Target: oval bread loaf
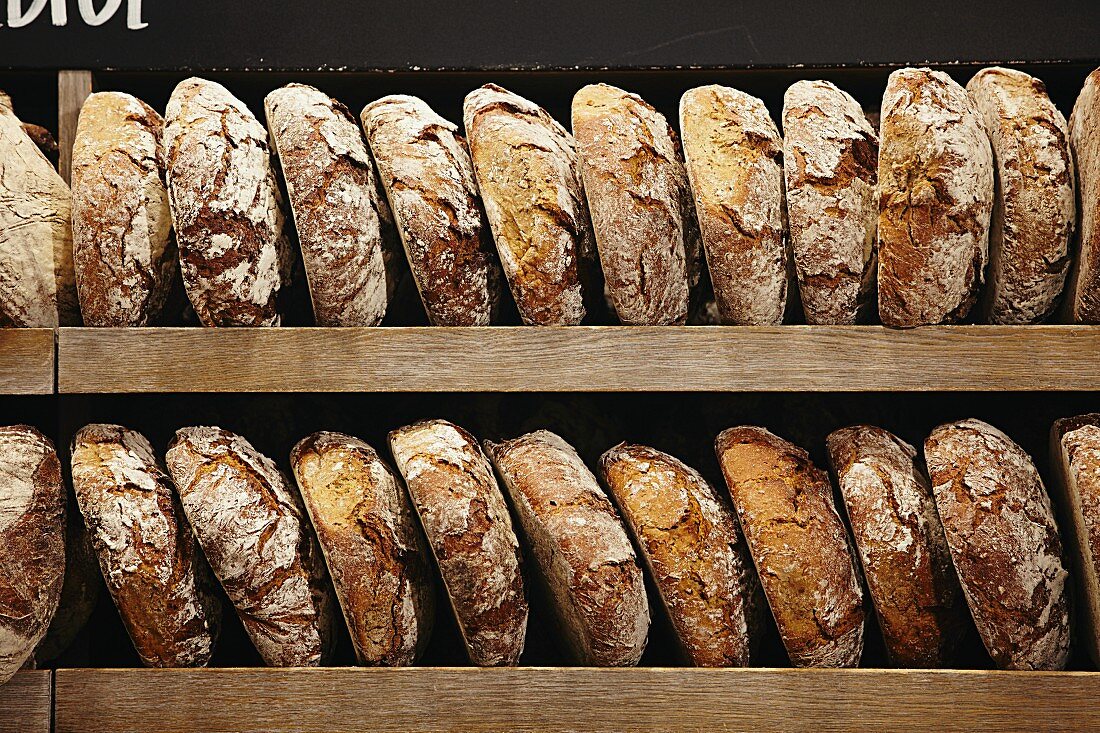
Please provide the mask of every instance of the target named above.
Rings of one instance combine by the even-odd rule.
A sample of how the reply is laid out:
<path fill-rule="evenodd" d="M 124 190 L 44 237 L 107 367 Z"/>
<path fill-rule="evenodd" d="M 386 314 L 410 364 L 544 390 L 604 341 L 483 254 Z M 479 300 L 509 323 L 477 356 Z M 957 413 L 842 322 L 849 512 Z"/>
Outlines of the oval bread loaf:
<path fill-rule="evenodd" d="M 530 325 L 577 325 L 585 318 L 584 269 L 594 265 L 595 245 L 572 136 L 538 105 L 491 83 L 468 94 L 464 104 L 464 123 L 475 175 L 503 269 L 523 322 Z"/>
<path fill-rule="evenodd" d="M 386 273 L 383 258 L 384 247 L 374 169 L 360 128 L 346 107 L 315 88 L 293 83 L 269 93 L 264 103 L 270 137 L 286 183 L 289 202 L 302 253 L 316 326 L 374 326 L 381 322 L 386 313 L 388 301 Z"/>
<path fill-rule="evenodd" d="M 329 658 L 334 643 L 335 602 L 318 544 L 299 499 L 285 476 L 270 459 L 256 451 L 245 438 L 217 427 L 191 427 L 178 430 L 166 455 L 166 462 L 188 520 L 216 578 L 220 581 L 259 653 L 269 666 L 318 666 Z"/>
<path fill-rule="evenodd" d="M 1076 165 L 1078 191 L 1079 217 L 1076 249 L 1077 257 L 1068 292 L 1068 312 L 1072 321 L 1077 323 L 1100 324 L 1100 68 L 1089 74 L 1075 102 L 1069 122 L 1070 141 Z"/>
<path fill-rule="evenodd" d="M 429 420 L 404 427 L 389 433 L 389 443 L 399 471 L 404 477 L 441 574 L 471 662 L 477 666 L 516 665 L 523 650 L 528 616 L 519 546 L 509 513 L 492 467 L 475 438 L 460 427 L 443 420 Z"/>
<path fill-rule="evenodd" d="M 436 114 L 426 103 L 415 97 L 393 95 L 376 100 L 362 109 L 361 119 L 411 270 L 430 322 L 434 325 L 451 326 L 487 325 L 493 322 L 498 308 L 502 286 L 500 268 L 495 256 L 487 222 L 480 203 L 469 154 L 456 126 Z"/>
<path fill-rule="evenodd" d="M 32 656 L 36 646 L 46 633 L 59 601 L 65 573 L 65 494 L 58 457 L 50 440 L 34 428 L 24 425 L 0 428 L 0 474 L 4 475 L 0 488 L 0 584 L 0 686 L 8 681 Z"/>
<path fill-rule="evenodd" d="M 924 451 L 938 510 L 959 579 L 981 638 L 997 666 L 1003 669 L 1062 669 L 1068 658 L 1070 635 L 1068 588 L 1061 543 L 1048 496 L 1032 459 L 1004 433 L 979 420 L 969 419 L 936 427 L 925 442 Z"/>
<path fill-rule="evenodd" d="M 283 209 L 268 146 L 268 133 L 243 103 L 218 83 L 191 77 L 181 82 L 171 94 L 165 117 L 164 141 L 170 207 L 177 239 L 183 282 L 196 315 L 204 326 L 277 326 L 280 322 L 276 299 L 290 270 L 290 246 L 285 238 Z"/>
<path fill-rule="evenodd" d="M 639 97 L 604 83 L 582 87 L 572 101 L 572 126 L 607 293 L 621 323 L 628 325 L 658 325 L 683 324 L 687 318 L 693 280 L 698 278 L 699 236 L 686 174 L 676 136 L 663 116 Z"/>
<path fill-rule="evenodd" d="M 1074 174 L 1067 122 L 1049 98 L 1043 82 L 1018 70 L 995 67 L 980 70 L 967 84 L 967 91 L 989 134 L 997 173 L 990 235 L 988 285 L 981 304 L 986 320 L 995 324 L 1027 324 L 1043 321 L 1054 311 L 1064 287 L 1071 260 L 1071 242 L 1075 225 Z"/>
<path fill-rule="evenodd" d="M 855 99 L 828 81 L 801 80 L 788 88 L 784 96 L 783 119 L 783 161 L 791 247 L 806 323 L 851 325 L 868 320 L 873 303 L 876 268 L 875 240 L 878 214 L 877 187 L 878 136 Z"/>
<path fill-rule="evenodd" d="M 433 584 L 430 576 L 428 554 L 404 487 L 371 447 L 359 439 L 338 433 L 318 432 L 301 440 L 291 452 L 291 463 L 307 509 L 317 533 L 358 658 L 361 664 L 401 666 L 412 665 L 425 648 L 434 620 Z"/>
<path fill-rule="evenodd" d="M 73 507 L 70 502 L 66 509 L 65 562 L 65 574 L 58 605 L 45 636 L 35 649 L 34 655 L 39 666 L 56 659 L 70 648 L 89 620 L 98 603 L 103 583 L 96 554 L 78 508 Z"/>
<path fill-rule="evenodd" d="M 881 428 L 862 425 L 839 429 L 827 437 L 830 462 L 841 491 L 855 543 L 891 663 L 899 667 L 947 668 L 958 655 L 959 645 L 969 627 L 967 611 L 932 494 L 930 482 L 916 461 L 917 453 L 913 447 Z"/>
<path fill-rule="evenodd" d="M 699 473 L 668 454 L 647 447 L 623 443 L 604 453 L 599 462 L 602 478 L 636 542 L 668 614 L 685 658 L 694 666 L 711 667 L 748 666 L 752 649 L 759 640 L 765 602 L 734 513 Z"/>
<path fill-rule="evenodd" d="M 165 154 L 162 144 L 163 118 L 148 105 L 127 93 L 103 92 L 90 95 L 81 108 L 72 154 L 72 182 L 73 252 L 80 306 L 85 325 L 117 327 L 146 326 L 157 322 L 162 312 L 178 267 L 164 171 Z"/>
<path fill-rule="evenodd" d="M 43 328 L 79 325 L 80 318 L 74 275 L 71 207 L 72 203 L 69 187 L 27 134 L 12 108 L 9 98 L 0 91 L 0 179 L 0 327 Z"/>
<path fill-rule="evenodd" d="M 725 86 L 711 85 L 688 90 L 681 98 L 679 115 L 686 166 L 720 320 L 727 325 L 777 325 L 783 322 L 787 299 L 788 258 L 784 236 L 785 223 L 782 156 L 783 142 L 765 106 L 759 99 Z"/>
<path fill-rule="evenodd" d="M 736 427 L 725 430 L 716 438 L 716 452 L 748 547 L 790 661 L 796 667 L 857 667 L 863 650 L 864 610 L 861 585 L 844 525 L 834 505 L 832 489 L 827 475 L 812 463 L 807 452 L 760 427 Z"/>
<path fill-rule="evenodd" d="M 886 326 L 905 327 L 959 322 L 968 315 L 982 283 L 987 254 L 994 181 L 991 147 L 981 118 L 972 107 L 964 89 L 943 72 L 908 67 L 891 73 L 882 103 L 880 136 L 878 245 L 879 251 L 878 297 L 880 318 Z"/>
<path fill-rule="evenodd" d="M 144 665 L 152 667 L 204 666 L 209 662 L 220 630 L 221 604 L 215 593 L 213 578 L 185 518 L 170 480 L 158 465 L 151 445 L 141 434 L 116 425 L 91 424 L 76 432 L 71 447 L 73 484 L 80 511 L 91 534 L 103 576 L 125 626 Z"/>
<path fill-rule="evenodd" d="M 647 642 L 650 617 L 642 573 L 629 538 L 612 504 L 574 449 L 554 433 L 542 430 L 496 444 L 486 441 L 485 447 L 504 483 L 557 618 L 566 648 L 575 662 L 588 666 L 633 666 L 639 662 Z"/>

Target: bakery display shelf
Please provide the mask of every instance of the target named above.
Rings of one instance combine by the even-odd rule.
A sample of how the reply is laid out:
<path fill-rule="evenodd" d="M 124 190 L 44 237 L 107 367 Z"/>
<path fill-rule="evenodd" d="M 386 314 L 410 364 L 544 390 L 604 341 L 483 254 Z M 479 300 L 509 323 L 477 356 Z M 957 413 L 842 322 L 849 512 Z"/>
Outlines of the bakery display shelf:
<path fill-rule="evenodd" d="M 0 687 L 0 733 L 47 733 L 51 732 L 52 673 L 48 671 L 24 671 L 16 674 L 14 678 Z"/>
<path fill-rule="evenodd" d="M 41 395 L 54 393 L 55 380 L 55 338 L 53 329 L 37 328 L 33 329 L 0 329 L 0 395 Z"/>
<path fill-rule="evenodd" d="M 697 730 L 818 731 L 897 730 L 915 731 L 1034 730 L 1089 730 L 1100 726 L 1100 710 L 1093 702 L 1100 674 L 1085 672 L 1033 672 L 945 671 L 637 668 L 631 669 L 557 668 L 475 669 L 471 668 L 113 670 L 107 669 L 61 669 L 56 672 L 55 732 L 60 733 L 134 733 L 147 731 L 152 722 L 159 733 L 279 733 L 364 731 L 382 732 L 476 731 L 693 731 Z"/>
<path fill-rule="evenodd" d="M 221 329 L 181 328 L 113 329 L 62 328 L 58 337 L 58 390 L 62 393 L 225 392 L 437 392 L 834 391 L 1075 391 L 1100 389 L 1100 328 L 1081 326 L 951 326 L 898 330 L 869 326 L 784 326 L 780 327 L 529 327 L 435 328 L 430 327 Z"/>

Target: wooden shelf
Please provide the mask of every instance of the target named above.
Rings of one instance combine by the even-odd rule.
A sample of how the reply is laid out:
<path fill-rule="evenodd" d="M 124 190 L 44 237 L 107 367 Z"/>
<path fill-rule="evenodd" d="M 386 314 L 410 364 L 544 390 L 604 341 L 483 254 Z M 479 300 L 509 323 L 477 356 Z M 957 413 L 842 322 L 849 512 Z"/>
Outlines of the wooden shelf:
<path fill-rule="evenodd" d="M 34 394 L 53 394 L 55 381 L 55 339 L 53 329 L 0 329 L 0 394 L 7 395 Z"/>
<path fill-rule="evenodd" d="M 880 327 L 783 327 L 365 328 L 197 329 L 193 328 L 106 329 L 60 328 L 58 340 L 58 389 L 62 393 L 219 392 L 716 391 L 861 391 L 1100 390 L 1100 326 L 962 326 L 893 330 Z"/>
<path fill-rule="evenodd" d="M 26 671 L 17 673 L 15 677 L 4 685 L 0 685 L 0 733 L 48 733 L 51 729 L 51 673 L 47 671 Z"/>
<path fill-rule="evenodd" d="M 907 731 L 1042 730 L 1088 730 L 1100 727 L 1100 709 L 1094 704 L 1100 673 L 1060 673 L 869 670 L 750 670 L 530 668 L 512 669 L 434 668 L 340 669 L 91 670 L 69 669 L 56 671 L 55 733 L 145 733 L 153 721 L 158 733 L 285 733 L 305 731 L 348 732 L 509 731 L 573 731 L 626 732 L 718 730 L 809 731 L 903 730 Z"/>

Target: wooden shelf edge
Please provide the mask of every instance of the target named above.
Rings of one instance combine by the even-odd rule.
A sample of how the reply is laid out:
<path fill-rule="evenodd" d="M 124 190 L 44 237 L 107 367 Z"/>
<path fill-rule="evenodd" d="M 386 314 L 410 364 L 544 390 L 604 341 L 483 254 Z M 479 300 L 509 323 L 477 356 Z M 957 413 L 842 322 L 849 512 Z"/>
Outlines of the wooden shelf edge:
<path fill-rule="evenodd" d="M 414 668 L 392 669 L 330 668 L 320 669 L 109 670 L 65 669 L 56 671 L 55 729 L 56 733 L 134 733 L 147 730 L 152 720 L 160 733 L 222 732 L 361 731 L 415 733 L 433 731 L 689 731 L 699 730 L 813 731 L 900 730 L 908 731 L 1094 729 L 1100 725 L 1100 709 L 1094 703 L 1100 673 L 1052 673 L 965 671 L 632 668 L 628 669 L 550 668 L 477 669 L 473 668 Z"/>
<path fill-rule="evenodd" d="M 663 327 L 309 328 L 241 329 L 162 328 L 124 329 L 61 328 L 58 335 L 58 391 L 62 393 L 221 392 L 396 392 L 863 391 L 1090 391 L 1100 389 L 1100 326 L 951 326 L 896 330 L 879 327 L 784 326 L 780 327 Z"/>
<path fill-rule="evenodd" d="M 55 333 L 53 329 L 40 328 L 28 329 L 12 329 L 0 329 L 0 395 L 36 395 L 53 394 L 55 389 Z"/>
<path fill-rule="evenodd" d="M 48 671 L 20 671 L 8 682 L 0 687 L 0 733 L 47 733 L 51 732 L 52 694 L 52 673 Z"/>

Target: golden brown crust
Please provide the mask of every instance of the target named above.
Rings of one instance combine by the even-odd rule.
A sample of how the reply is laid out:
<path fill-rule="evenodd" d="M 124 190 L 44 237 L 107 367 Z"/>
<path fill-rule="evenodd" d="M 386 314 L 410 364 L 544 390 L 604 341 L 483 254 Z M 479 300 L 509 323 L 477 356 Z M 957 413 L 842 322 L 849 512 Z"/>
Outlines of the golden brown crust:
<path fill-rule="evenodd" d="M 1073 322 L 1093 324 L 1100 323 L 1100 68 L 1089 74 L 1074 105 L 1069 122 L 1070 141 L 1076 166 L 1078 189 L 1077 197 L 1079 221 L 1074 250 L 1077 254 L 1069 290 L 1069 314 Z"/>

